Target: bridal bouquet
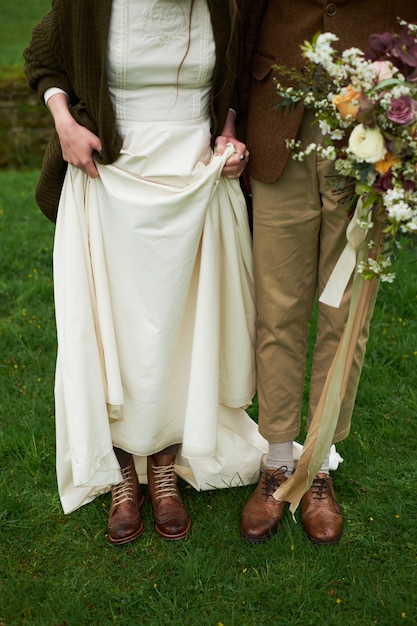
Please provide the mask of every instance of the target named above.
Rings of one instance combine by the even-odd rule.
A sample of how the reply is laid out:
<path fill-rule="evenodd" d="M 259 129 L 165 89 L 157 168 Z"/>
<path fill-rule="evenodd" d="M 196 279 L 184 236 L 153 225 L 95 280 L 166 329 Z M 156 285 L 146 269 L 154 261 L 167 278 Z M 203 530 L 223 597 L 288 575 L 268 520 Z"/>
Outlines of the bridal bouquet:
<path fill-rule="evenodd" d="M 382 222 L 384 244 L 357 267 L 363 278 L 370 279 L 376 276 L 391 282 L 394 277 L 391 267 L 400 247 L 405 244 L 413 246 L 417 243 L 417 25 L 400 22 L 401 30 L 398 34 L 388 32 L 370 35 L 368 51 L 364 52 L 356 48 L 347 49 L 340 54 L 333 48 L 337 37 L 331 33 L 320 34 L 301 48 L 307 64 L 303 72 L 276 66 L 278 72 L 277 89 L 280 99 L 280 106 L 295 106 L 301 102 L 308 108 L 312 108 L 323 135 L 323 143 L 302 146 L 296 140 L 287 143 L 294 151 L 293 157 L 300 159 L 314 151 L 326 158 L 334 160 L 338 175 L 334 182 L 335 189 L 346 187 L 346 181 L 351 182 L 354 189 L 353 203 L 361 209 L 353 218 L 361 229 L 369 230 L 377 219 Z M 371 241 L 368 248 L 377 245 Z"/>

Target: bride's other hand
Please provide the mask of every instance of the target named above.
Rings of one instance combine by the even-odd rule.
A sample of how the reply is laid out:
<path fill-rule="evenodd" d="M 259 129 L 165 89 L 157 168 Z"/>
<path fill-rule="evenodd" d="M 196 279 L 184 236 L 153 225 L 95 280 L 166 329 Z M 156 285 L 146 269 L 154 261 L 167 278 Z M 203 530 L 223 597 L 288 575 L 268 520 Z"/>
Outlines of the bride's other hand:
<path fill-rule="evenodd" d="M 93 156 L 94 151 L 100 153 L 102 149 L 100 138 L 83 126 L 77 123 L 73 118 L 70 112 L 68 104 L 68 100 L 65 94 L 54 94 L 48 101 L 48 107 L 53 117 L 56 129 L 60 142 L 64 160 L 82 171 L 92 178 L 98 177 L 98 171 L 94 162 Z"/>
<path fill-rule="evenodd" d="M 235 112 L 231 109 L 229 109 L 225 125 L 221 134 L 215 141 L 215 154 L 223 154 L 226 149 L 227 144 L 232 144 L 234 147 L 234 153 L 228 158 L 222 171 L 223 175 L 228 178 L 239 178 L 245 169 L 249 156 L 249 152 L 246 147 L 246 145 L 235 138 Z"/>

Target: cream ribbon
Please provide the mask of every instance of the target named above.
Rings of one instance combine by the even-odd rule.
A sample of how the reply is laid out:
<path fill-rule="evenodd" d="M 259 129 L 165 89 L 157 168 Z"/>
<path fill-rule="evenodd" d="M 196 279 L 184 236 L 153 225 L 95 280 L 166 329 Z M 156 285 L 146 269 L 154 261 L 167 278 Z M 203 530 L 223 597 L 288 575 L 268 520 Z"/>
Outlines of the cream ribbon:
<path fill-rule="evenodd" d="M 360 197 L 357 203 L 353 217 L 348 226 L 346 232 L 347 243 L 333 270 L 323 291 L 319 299 L 320 302 L 338 309 L 344 293 L 357 264 L 358 251 L 365 243 L 369 229 L 372 227 L 371 216 L 371 210 L 363 208 L 363 203 Z"/>

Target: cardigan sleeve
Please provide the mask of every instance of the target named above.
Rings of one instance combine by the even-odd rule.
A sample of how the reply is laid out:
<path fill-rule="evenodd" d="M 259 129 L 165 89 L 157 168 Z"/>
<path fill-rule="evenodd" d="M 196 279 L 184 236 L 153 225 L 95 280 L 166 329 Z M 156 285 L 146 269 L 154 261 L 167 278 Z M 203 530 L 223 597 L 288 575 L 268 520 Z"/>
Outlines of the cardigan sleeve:
<path fill-rule="evenodd" d="M 25 71 L 30 88 L 38 93 L 40 100 L 44 104 L 44 92 L 50 88 L 59 88 L 67 93 L 71 103 L 75 102 L 76 98 L 72 84 L 62 65 L 61 41 L 59 25 L 58 3 L 54 2 L 51 11 L 33 28 L 31 42 L 24 51 Z"/>

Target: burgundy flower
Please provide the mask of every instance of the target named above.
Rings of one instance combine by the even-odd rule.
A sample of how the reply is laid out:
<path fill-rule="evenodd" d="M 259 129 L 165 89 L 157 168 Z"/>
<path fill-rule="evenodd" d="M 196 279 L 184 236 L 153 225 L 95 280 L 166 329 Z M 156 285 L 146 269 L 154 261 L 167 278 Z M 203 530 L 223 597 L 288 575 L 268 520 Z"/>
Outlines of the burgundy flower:
<path fill-rule="evenodd" d="M 374 190 L 379 193 L 383 193 L 392 188 L 393 186 L 393 178 L 391 169 L 384 174 L 379 176 L 375 183 L 373 185 Z"/>
<path fill-rule="evenodd" d="M 365 54 L 365 58 L 372 61 L 381 60 L 387 60 L 393 47 L 394 43 L 394 35 L 390 32 L 386 32 L 382 33 L 375 33 L 370 35 L 368 39 L 368 48 Z"/>
<path fill-rule="evenodd" d="M 393 188 L 394 181 L 392 171 L 390 168 L 387 172 L 379 176 L 376 181 L 373 185 L 374 190 L 380 193 L 384 193 L 389 189 Z M 405 191 L 410 191 L 414 192 L 416 189 L 416 185 L 414 181 L 407 179 L 401 181 L 402 186 Z"/>
<path fill-rule="evenodd" d="M 391 51 L 391 54 L 393 58 L 393 62 L 397 61 L 397 66 L 407 79 L 411 80 L 414 74 L 417 79 L 417 42 L 414 36 L 410 33 L 405 26 L 394 42 L 394 45 Z"/>
<path fill-rule="evenodd" d="M 417 103 L 411 96 L 402 96 L 392 100 L 387 114 L 388 119 L 393 122 L 400 125 L 410 125 L 415 121 Z"/>
<path fill-rule="evenodd" d="M 406 192 L 409 191 L 415 191 L 416 187 L 416 186 L 415 182 L 408 179 L 407 179 L 403 181 L 403 187 Z"/>
<path fill-rule="evenodd" d="M 389 32 L 371 34 L 368 40 L 368 49 L 365 54 L 365 58 L 372 61 L 381 61 L 385 60 L 390 61 L 403 75 L 407 80 L 412 81 L 417 80 L 417 39 L 410 31 L 406 25 L 397 36 Z"/>

